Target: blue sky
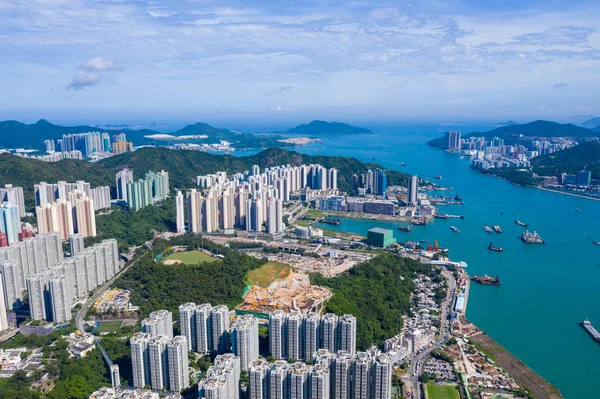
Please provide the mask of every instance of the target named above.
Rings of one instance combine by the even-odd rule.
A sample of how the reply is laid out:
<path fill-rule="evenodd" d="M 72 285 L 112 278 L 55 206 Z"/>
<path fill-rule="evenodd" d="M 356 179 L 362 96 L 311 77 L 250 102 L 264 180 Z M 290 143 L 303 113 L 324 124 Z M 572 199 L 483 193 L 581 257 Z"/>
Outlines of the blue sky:
<path fill-rule="evenodd" d="M 438 119 L 457 120 L 463 118 L 564 119 L 573 114 L 600 115 L 600 1 L 473 1 L 325 1 L 226 1 L 30 0 L 26 4 L 12 0 L 0 0 L 0 119 L 37 119 L 91 121 L 171 120 L 262 119 L 286 120 L 327 119 Z"/>

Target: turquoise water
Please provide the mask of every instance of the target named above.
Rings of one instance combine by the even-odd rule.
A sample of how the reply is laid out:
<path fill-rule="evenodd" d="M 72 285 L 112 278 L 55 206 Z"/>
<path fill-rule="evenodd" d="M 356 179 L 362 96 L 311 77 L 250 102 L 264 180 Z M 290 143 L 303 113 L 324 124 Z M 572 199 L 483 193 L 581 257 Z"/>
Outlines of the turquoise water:
<path fill-rule="evenodd" d="M 347 219 L 339 226 L 326 227 L 362 234 L 372 227 L 392 228 L 397 240 L 439 239 L 440 246 L 450 248 L 451 259 L 467 261 L 469 274 L 499 273 L 502 283 L 500 287 L 472 285 L 467 315 L 470 320 L 558 388 L 566 399 L 600 398 L 600 387 L 593 378 L 600 375 L 600 345 L 592 340 L 577 323 L 586 317 L 600 327 L 600 247 L 592 245 L 587 236 L 600 241 L 600 202 L 514 186 L 500 179 L 484 176 L 468 168 L 470 160 L 426 146 L 427 140 L 440 136 L 444 129 L 435 127 L 416 127 L 412 128 L 379 128 L 377 135 L 364 135 L 336 137 L 302 147 L 300 151 L 315 155 L 353 156 L 363 161 L 376 162 L 386 167 L 426 177 L 442 174 L 441 185 L 454 187 L 447 195 L 459 192 L 467 205 L 443 207 L 442 213 L 463 214 L 465 219 L 437 220 L 426 226 L 415 226 L 410 234 L 396 230 L 397 223 Z M 546 245 L 527 245 L 518 240 L 523 228 L 513 223 L 517 219 L 524 221 L 547 241 Z M 500 224 L 505 233 L 489 235 L 482 229 L 484 225 Z M 486 250 L 490 240 L 505 251 L 498 253 Z M 453 224 L 462 232 L 458 235 L 448 228 Z M 465 133 L 477 127 L 462 127 Z M 399 166 L 404 161 L 407 167 Z"/>

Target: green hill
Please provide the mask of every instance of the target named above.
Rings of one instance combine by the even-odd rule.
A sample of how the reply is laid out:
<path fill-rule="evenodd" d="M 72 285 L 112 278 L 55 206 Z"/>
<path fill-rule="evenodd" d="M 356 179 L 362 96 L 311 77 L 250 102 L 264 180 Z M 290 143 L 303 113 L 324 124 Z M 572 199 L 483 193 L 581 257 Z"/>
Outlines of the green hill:
<path fill-rule="evenodd" d="M 365 128 L 356 127 L 348 124 L 337 122 L 330 122 L 315 120 L 307 124 L 302 124 L 286 131 L 288 133 L 314 135 L 333 135 L 356 134 L 371 134 L 374 132 Z"/>
<path fill-rule="evenodd" d="M 0 154 L 0 185 L 9 184 L 23 187 L 27 207 L 34 207 L 34 202 L 33 185 L 43 181 L 54 183 L 62 180 L 72 182 L 78 180 L 84 180 L 91 183 L 92 187 L 103 185 L 115 186 L 115 177 L 114 172 L 94 164 L 78 160 L 67 159 L 57 162 L 50 163 L 8 154 Z"/>
<path fill-rule="evenodd" d="M 506 144 L 516 144 L 514 143 L 526 144 L 537 138 L 569 137 L 578 138 L 594 137 L 599 135 L 592 130 L 570 124 L 561 124 L 550 121 L 539 120 L 525 124 L 521 124 L 505 126 L 500 127 L 487 132 L 472 132 L 462 137 L 464 138 L 485 136 L 487 140 L 496 137 L 503 138 Z M 428 145 L 435 147 L 443 148 L 446 140 L 442 137 L 428 142 Z"/>
<path fill-rule="evenodd" d="M 259 165 L 261 169 L 279 165 L 295 165 L 317 163 L 325 167 L 338 169 L 338 186 L 343 191 L 352 192 L 352 174 L 366 173 L 368 169 L 383 168 L 376 164 L 366 164 L 354 158 L 326 156 L 312 156 L 276 148 L 267 149 L 255 155 L 244 157 L 236 157 L 228 155 L 217 155 L 199 151 L 183 150 L 172 150 L 162 147 L 146 147 L 130 153 L 125 153 L 102 160 L 96 163 L 68 159 L 58 162 L 50 163 L 9 154 L 0 154 L 0 186 L 8 183 L 24 187 L 27 207 L 32 207 L 34 203 L 33 186 L 41 181 L 52 183 L 62 180 L 69 181 L 84 180 L 91 183 L 92 187 L 103 185 L 115 186 L 115 172 L 126 167 L 133 169 L 136 178 L 142 178 L 147 171 L 168 170 L 172 188 L 186 188 L 195 187 L 195 176 L 223 170 L 232 173 L 248 170 L 252 165 Z M 406 185 L 409 175 L 391 170 L 387 170 L 388 185 Z"/>
<path fill-rule="evenodd" d="M 596 141 L 587 141 L 578 145 L 562 151 L 533 158 L 531 162 L 533 168 L 536 173 L 540 175 L 556 175 L 562 172 L 573 174 L 584 169 L 591 171 L 593 179 L 600 179 L 600 142 Z"/>
<path fill-rule="evenodd" d="M 108 133 L 112 135 L 122 132 L 126 133 L 127 139 L 136 145 L 163 145 L 170 142 L 169 140 L 159 140 L 146 137 L 160 133 L 150 129 L 133 130 L 129 129 L 121 129 L 109 130 L 91 126 L 59 126 L 42 119 L 36 123 L 28 125 L 17 121 L 0 121 L 0 148 L 27 148 L 45 150 L 44 140 L 51 139 L 56 140 L 67 134 L 94 132 Z M 196 123 L 169 134 L 173 136 L 205 135 L 209 138 L 199 139 L 187 139 L 183 142 L 217 144 L 221 139 L 233 143 L 234 147 L 241 148 L 289 147 L 292 145 L 279 142 L 283 137 L 271 135 L 262 136 L 216 128 L 204 123 Z"/>

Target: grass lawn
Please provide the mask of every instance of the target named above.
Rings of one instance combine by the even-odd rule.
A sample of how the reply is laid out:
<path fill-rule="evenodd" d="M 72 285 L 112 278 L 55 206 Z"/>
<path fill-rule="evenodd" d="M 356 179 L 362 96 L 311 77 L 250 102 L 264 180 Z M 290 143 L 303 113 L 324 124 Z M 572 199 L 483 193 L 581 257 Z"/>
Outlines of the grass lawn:
<path fill-rule="evenodd" d="M 460 399 L 459 393 L 453 385 L 444 385 L 426 384 L 427 388 L 428 398 L 431 399 Z"/>
<path fill-rule="evenodd" d="M 270 262 L 257 269 L 248 272 L 248 280 L 251 284 L 256 285 L 265 288 L 269 286 L 273 281 L 283 279 L 287 277 L 292 267 L 281 263 L 275 262 Z"/>
<path fill-rule="evenodd" d="M 182 263 L 189 264 L 198 264 L 204 262 L 212 262 L 218 260 L 202 252 L 197 250 L 182 252 L 177 252 L 172 254 L 168 256 L 165 260 L 178 260 Z"/>
<path fill-rule="evenodd" d="M 98 333 L 110 333 L 115 332 L 119 329 L 120 329 L 122 322 L 120 321 L 102 321 L 98 327 L 96 331 Z"/>

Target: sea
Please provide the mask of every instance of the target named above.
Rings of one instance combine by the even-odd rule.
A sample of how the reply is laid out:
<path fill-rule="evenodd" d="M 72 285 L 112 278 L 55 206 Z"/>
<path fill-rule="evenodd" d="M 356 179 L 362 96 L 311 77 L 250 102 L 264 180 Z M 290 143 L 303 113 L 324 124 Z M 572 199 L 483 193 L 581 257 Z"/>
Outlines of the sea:
<path fill-rule="evenodd" d="M 585 317 L 600 327 L 600 246 L 593 246 L 591 239 L 600 240 L 600 202 L 531 188 L 519 187 L 499 178 L 483 175 L 469 168 L 471 160 L 425 145 L 429 140 L 442 136 L 445 130 L 459 130 L 464 133 L 489 130 L 494 126 L 471 125 L 453 126 L 436 125 L 394 126 L 367 126 L 377 133 L 326 137 L 323 141 L 302 146 L 297 151 L 313 155 L 330 155 L 354 157 L 365 162 L 374 162 L 388 168 L 419 176 L 449 188 L 443 195 L 460 195 L 465 204 L 440 207 L 442 213 L 465 215 L 464 219 L 435 220 L 426 226 L 416 226 L 408 233 L 397 230 L 399 223 L 380 221 L 346 219 L 338 226 L 327 225 L 326 228 L 366 235 L 368 228 L 377 227 L 391 229 L 398 241 L 438 240 L 440 246 L 450 249 L 449 255 L 452 260 L 467 262 L 469 275 L 499 275 L 502 284 L 498 287 L 472 284 L 467 309 L 467 318 L 560 390 L 566 399 L 600 399 L 600 384 L 594 381 L 600 374 L 600 343 L 595 342 L 578 324 Z M 519 238 L 524 228 L 515 224 L 515 219 L 527 223 L 530 231 L 536 231 L 546 241 L 546 245 L 526 245 Z M 503 234 L 487 234 L 482 226 L 500 224 Z M 487 250 L 490 242 L 505 249 L 499 253 Z M 236 151 L 235 155 L 249 155 L 255 151 L 242 152 Z M 461 232 L 457 235 L 449 226 L 456 226 Z M 442 176 L 441 180 L 432 179 L 436 174 Z"/>

